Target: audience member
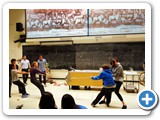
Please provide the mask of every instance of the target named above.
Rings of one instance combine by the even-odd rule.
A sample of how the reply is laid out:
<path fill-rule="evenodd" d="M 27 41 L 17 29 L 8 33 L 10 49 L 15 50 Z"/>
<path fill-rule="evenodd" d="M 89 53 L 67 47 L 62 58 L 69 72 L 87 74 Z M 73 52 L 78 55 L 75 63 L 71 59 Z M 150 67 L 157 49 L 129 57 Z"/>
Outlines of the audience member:
<path fill-rule="evenodd" d="M 87 109 L 85 106 L 79 105 L 76 104 L 74 99 L 70 94 L 66 94 L 64 95 L 63 96 L 61 102 L 61 108 L 64 109 Z"/>
<path fill-rule="evenodd" d="M 41 97 L 40 99 L 39 106 L 40 109 L 57 109 L 57 107 L 55 103 L 54 97 L 53 97 L 52 93 L 48 92 L 45 92 Z"/>

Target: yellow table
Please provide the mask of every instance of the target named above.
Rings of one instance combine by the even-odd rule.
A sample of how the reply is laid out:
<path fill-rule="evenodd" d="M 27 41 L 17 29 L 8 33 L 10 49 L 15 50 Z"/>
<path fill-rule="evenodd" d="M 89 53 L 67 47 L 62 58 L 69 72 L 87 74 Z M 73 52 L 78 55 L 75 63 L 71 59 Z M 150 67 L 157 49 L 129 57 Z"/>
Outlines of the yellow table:
<path fill-rule="evenodd" d="M 70 86 L 102 86 L 102 80 L 92 80 L 91 78 L 92 76 L 96 76 L 100 74 L 100 71 L 98 70 L 77 70 L 73 71 L 69 71 L 68 75 L 66 79 L 66 81 L 69 86 L 70 89 Z"/>

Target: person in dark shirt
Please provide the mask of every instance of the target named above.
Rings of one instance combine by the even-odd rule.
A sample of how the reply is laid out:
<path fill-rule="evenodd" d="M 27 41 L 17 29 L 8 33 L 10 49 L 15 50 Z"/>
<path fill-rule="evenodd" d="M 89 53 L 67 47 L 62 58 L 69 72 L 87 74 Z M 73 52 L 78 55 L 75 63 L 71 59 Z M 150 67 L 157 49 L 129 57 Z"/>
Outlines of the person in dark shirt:
<path fill-rule="evenodd" d="M 12 66 L 16 64 L 16 59 L 12 58 L 14 59 L 11 59 L 11 64 L 9 64 L 9 97 L 11 97 L 11 93 L 12 79 L 11 74 Z M 22 92 L 20 87 L 18 87 L 19 91 L 20 94 Z M 17 64 L 16 67 L 17 71 L 19 67 L 18 66 Z"/>
<path fill-rule="evenodd" d="M 30 72 L 31 82 L 32 83 L 37 87 L 38 87 L 41 93 L 42 96 L 45 92 L 44 88 L 41 82 L 37 80 L 36 75 L 37 74 L 45 75 L 45 72 L 42 72 L 38 70 L 38 64 L 35 60 L 32 64 Z"/>

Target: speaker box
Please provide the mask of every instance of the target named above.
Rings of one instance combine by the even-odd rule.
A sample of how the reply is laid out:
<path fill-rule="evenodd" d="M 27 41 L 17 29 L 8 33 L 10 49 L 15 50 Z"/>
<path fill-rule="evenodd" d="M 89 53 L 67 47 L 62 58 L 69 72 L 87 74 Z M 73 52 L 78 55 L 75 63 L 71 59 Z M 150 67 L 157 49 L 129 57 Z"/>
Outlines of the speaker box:
<path fill-rule="evenodd" d="M 16 23 L 16 31 L 23 31 L 24 30 L 23 25 L 22 23 Z"/>

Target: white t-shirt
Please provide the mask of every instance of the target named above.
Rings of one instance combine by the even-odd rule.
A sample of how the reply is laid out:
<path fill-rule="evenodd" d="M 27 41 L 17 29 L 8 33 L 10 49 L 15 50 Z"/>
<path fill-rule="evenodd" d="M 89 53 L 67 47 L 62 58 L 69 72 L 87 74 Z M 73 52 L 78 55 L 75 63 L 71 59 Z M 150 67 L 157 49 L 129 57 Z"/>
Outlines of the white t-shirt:
<path fill-rule="evenodd" d="M 21 60 L 21 61 L 20 65 L 22 69 L 28 69 L 30 65 L 30 63 L 28 59 L 24 60 L 25 59 Z"/>

